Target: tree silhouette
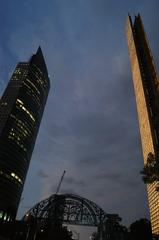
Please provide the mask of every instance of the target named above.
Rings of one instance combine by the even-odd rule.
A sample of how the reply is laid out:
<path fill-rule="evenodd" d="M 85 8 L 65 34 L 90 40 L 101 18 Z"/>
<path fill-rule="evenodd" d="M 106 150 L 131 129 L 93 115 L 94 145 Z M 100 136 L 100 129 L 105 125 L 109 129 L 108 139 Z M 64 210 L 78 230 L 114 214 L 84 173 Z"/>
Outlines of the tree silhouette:
<path fill-rule="evenodd" d="M 129 240 L 152 240 L 151 225 L 149 220 L 145 219 L 140 219 L 136 221 L 130 225 Z"/>
<path fill-rule="evenodd" d="M 142 178 L 144 182 L 144 183 L 149 184 L 150 184 L 156 181 L 159 181 L 159 163 L 158 159 L 154 156 L 154 154 L 150 152 L 148 155 L 147 159 L 147 163 L 145 165 L 143 169 L 140 173 L 144 176 Z"/>

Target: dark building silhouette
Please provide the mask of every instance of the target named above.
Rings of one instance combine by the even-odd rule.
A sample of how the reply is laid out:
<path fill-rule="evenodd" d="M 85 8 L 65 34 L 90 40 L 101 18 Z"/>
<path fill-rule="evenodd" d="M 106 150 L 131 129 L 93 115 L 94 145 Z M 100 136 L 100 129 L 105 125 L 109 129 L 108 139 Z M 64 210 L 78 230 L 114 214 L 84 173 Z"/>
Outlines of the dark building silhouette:
<path fill-rule="evenodd" d="M 16 215 L 22 192 L 26 176 L 34 146 L 41 120 L 48 94 L 50 85 L 47 69 L 42 52 L 40 47 L 39 47 L 36 54 L 32 56 L 28 62 L 20 62 L 17 66 L 0 101 L 0 219 L 7 220 L 14 219 Z"/>
<path fill-rule="evenodd" d="M 159 80 L 158 76 L 151 51 L 149 46 L 140 15 L 136 16 L 133 22 L 129 15 L 127 22 L 127 37 L 132 73 L 135 93 L 139 123 L 142 147 L 144 162 L 146 165 L 148 156 L 151 152 L 157 159 L 159 156 Z M 159 194 L 156 190 L 158 182 L 155 182 L 147 185 L 148 197 L 149 204 L 152 229 L 152 233 L 159 235 Z"/>

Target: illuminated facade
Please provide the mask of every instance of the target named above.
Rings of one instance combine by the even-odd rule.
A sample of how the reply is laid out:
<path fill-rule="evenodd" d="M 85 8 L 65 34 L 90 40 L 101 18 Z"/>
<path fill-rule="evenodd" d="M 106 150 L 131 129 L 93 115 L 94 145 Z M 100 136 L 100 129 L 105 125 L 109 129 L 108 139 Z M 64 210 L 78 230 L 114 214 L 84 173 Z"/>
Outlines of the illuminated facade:
<path fill-rule="evenodd" d="M 39 46 L 36 54 L 32 56 L 29 62 L 22 62 L 18 64 L 0 101 L 0 219 L 7 220 L 14 219 L 16 215 L 22 192 L 26 176 L 35 142 L 48 94 L 50 86 L 47 70 L 41 49 Z"/>
<path fill-rule="evenodd" d="M 128 17 L 126 29 L 129 52 L 130 57 L 133 80 L 136 99 L 137 108 L 142 147 L 144 162 L 146 165 L 148 154 L 152 152 L 157 159 L 159 156 L 159 81 L 158 76 L 152 55 L 147 40 L 144 30 L 141 18 L 138 14 L 133 22 L 130 16 Z M 159 235 L 159 194 L 156 190 L 157 182 L 152 183 L 147 185 L 148 197 L 152 229 L 152 233 Z"/>

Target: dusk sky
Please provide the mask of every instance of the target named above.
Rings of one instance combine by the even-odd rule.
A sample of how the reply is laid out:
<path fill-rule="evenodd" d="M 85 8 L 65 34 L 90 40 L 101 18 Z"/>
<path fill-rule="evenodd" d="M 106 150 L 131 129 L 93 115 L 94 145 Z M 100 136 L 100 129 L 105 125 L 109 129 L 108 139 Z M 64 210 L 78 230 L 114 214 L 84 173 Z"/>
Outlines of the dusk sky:
<path fill-rule="evenodd" d="M 62 173 L 66 169 L 66 174 L 60 190 L 61 193 L 75 193 L 95 202 L 108 213 L 118 213 L 122 218 L 122 223 L 127 226 L 132 222 L 140 218 L 149 217 L 146 189 L 139 173 L 143 166 L 143 162 L 135 101 L 125 31 L 126 18 L 129 12 L 132 16 L 140 12 L 157 66 L 159 62 L 159 16 L 158 12 L 159 6 L 159 0 L 135 0 L 131 1 L 121 0 L 21 0 L 0 0 L 1 4 L 0 13 L 0 27 L 1 31 L 0 46 L 0 90 L 2 94 L 18 61 L 28 61 L 33 53 L 35 53 L 40 44 L 46 61 L 51 83 L 51 88 L 39 132 L 26 181 L 19 211 L 19 218 L 35 204 L 55 192 Z M 88 239 L 86 234 L 84 240 Z"/>

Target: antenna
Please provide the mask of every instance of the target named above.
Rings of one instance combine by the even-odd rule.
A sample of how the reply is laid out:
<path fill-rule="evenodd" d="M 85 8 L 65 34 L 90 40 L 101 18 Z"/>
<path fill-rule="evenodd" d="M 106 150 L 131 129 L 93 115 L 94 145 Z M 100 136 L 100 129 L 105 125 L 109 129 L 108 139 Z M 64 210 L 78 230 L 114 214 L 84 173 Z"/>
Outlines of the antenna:
<path fill-rule="evenodd" d="M 64 170 L 59 183 L 57 189 L 56 188 L 56 193 L 54 194 L 58 194 L 59 190 L 60 190 L 61 184 L 63 180 L 64 176 L 66 172 L 65 170 Z"/>

